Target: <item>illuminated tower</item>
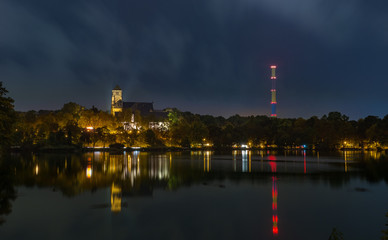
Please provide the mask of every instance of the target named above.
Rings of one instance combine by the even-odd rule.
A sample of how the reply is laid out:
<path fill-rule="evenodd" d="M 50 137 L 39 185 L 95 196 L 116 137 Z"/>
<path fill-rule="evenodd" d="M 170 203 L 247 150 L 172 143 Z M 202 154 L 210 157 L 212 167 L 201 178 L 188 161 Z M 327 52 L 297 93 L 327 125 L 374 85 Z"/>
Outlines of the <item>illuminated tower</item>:
<path fill-rule="evenodd" d="M 116 112 L 122 112 L 122 91 L 120 87 L 118 86 L 116 86 L 112 91 L 112 97 L 111 110 L 111 114 L 114 115 L 115 115 Z"/>
<path fill-rule="evenodd" d="M 273 65 L 271 67 L 271 79 L 272 83 L 271 94 L 271 117 L 277 117 L 276 110 L 276 103 L 277 105 L 276 96 L 276 67 L 277 66 Z"/>

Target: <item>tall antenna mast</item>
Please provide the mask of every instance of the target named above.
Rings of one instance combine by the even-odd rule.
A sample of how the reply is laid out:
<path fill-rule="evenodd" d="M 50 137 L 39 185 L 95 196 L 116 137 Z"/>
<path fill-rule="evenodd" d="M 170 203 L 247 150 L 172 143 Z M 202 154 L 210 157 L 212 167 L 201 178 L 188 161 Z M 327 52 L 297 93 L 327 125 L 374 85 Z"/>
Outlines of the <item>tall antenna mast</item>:
<path fill-rule="evenodd" d="M 271 117 L 277 117 L 276 110 L 276 106 L 277 102 L 276 97 L 276 70 L 277 66 L 275 65 L 273 65 L 269 68 L 271 68 L 271 80 L 272 84 L 271 93 Z"/>

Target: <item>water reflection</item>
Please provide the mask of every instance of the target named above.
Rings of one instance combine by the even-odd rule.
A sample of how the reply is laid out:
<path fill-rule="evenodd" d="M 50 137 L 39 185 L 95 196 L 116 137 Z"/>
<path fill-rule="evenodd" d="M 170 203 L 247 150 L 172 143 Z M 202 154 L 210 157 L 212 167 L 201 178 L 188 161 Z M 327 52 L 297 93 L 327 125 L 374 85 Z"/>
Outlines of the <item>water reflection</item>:
<path fill-rule="evenodd" d="M 35 169 L 35 175 L 38 175 L 39 173 L 39 166 L 40 165 L 36 164 Z"/>
<path fill-rule="evenodd" d="M 210 172 L 211 168 L 211 151 L 204 151 L 204 172 Z"/>
<path fill-rule="evenodd" d="M 271 155 L 269 158 L 271 160 L 269 164 L 270 164 L 272 173 L 273 173 L 272 180 L 272 209 L 273 213 L 272 220 L 273 222 L 272 227 L 272 231 L 274 236 L 277 236 L 279 232 L 278 225 L 278 212 L 277 214 L 278 206 L 278 190 L 276 172 L 276 156 Z"/>
<path fill-rule="evenodd" d="M 307 173 L 307 169 L 306 156 L 306 150 L 303 150 L 303 154 L 302 152 L 303 156 L 304 162 L 304 173 L 306 174 Z"/>
<path fill-rule="evenodd" d="M 235 150 L 232 152 L 233 158 L 233 171 L 236 172 L 237 170 L 237 152 L 239 151 Z"/>
<path fill-rule="evenodd" d="M 91 158 L 88 158 L 86 172 L 86 176 L 87 178 L 91 178 L 92 176 L 92 163 Z"/>
<path fill-rule="evenodd" d="M 388 165 L 385 153 L 379 153 L 348 151 L 340 152 L 336 155 L 323 157 L 318 152 L 296 151 L 285 152 L 281 154 L 271 151 L 234 150 L 228 153 L 215 153 L 211 151 L 152 153 L 135 151 L 118 154 L 112 154 L 105 152 L 99 152 L 80 154 L 52 154 L 14 155 L 0 161 L 2 172 L 1 191 L 6 193 L 1 202 L 0 216 L 10 212 L 12 201 L 16 196 L 13 186 L 36 186 L 62 192 L 65 196 L 72 197 L 87 191 L 93 192 L 97 189 L 110 189 L 110 208 L 112 212 L 120 212 L 125 198 L 140 196 L 152 196 L 155 189 L 172 190 L 185 186 L 224 179 L 237 182 L 245 179 L 270 185 L 266 181 L 271 178 L 272 182 L 272 231 L 275 236 L 279 233 L 278 224 L 278 182 L 279 176 L 288 176 L 292 174 L 294 178 L 310 177 L 315 181 L 327 182 L 332 186 L 336 187 L 344 185 L 352 177 L 366 179 L 373 182 L 384 180 L 388 183 Z"/>
<path fill-rule="evenodd" d="M 274 177 L 272 177 L 272 201 L 273 219 L 273 224 L 272 231 L 275 236 L 278 235 L 279 231 L 278 226 L 278 222 L 277 205 L 278 190 L 277 183 L 277 179 L 274 175 Z"/>
<path fill-rule="evenodd" d="M 111 211 L 114 212 L 120 212 L 121 210 L 122 191 L 122 189 L 121 187 L 116 185 L 113 183 L 112 182 L 111 191 Z"/>

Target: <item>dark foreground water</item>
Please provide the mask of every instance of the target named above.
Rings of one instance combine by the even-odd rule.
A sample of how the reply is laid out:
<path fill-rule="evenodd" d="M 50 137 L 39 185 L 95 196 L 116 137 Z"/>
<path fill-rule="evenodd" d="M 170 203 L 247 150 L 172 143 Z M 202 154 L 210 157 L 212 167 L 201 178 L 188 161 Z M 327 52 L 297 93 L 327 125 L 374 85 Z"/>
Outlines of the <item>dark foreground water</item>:
<path fill-rule="evenodd" d="M 302 151 L 290 152 L 235 151 L 222 154 L 208 151 L 198 152 L 150 153 L 131 152 L 122 154 L 108 154 L 110 153 L 14 155 L 0 158 L 0 239 L 286 239 L 329 239 L 330 235 L 343 235 L 344 239 L 380 239 L 388 229 L 388 187 L 388 160 L 386 156 L 375 152 L 341 152 L 329 155 Z"/>

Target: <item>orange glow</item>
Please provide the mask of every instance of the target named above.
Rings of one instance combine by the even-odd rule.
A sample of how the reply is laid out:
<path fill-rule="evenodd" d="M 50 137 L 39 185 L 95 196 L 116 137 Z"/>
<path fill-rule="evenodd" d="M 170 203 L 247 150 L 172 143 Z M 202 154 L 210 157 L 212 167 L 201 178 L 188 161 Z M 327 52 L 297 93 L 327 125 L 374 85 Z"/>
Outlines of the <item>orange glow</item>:
<path fill-rule="evenodd" d="M 39 166 L 37 164 L 35 167 L 35 174 L 38 175 L 39 171 Z"/>
<path fill-rule="evenodd" d="M 88 130 L 93 130 L 95 128 L 91 126 L 89 126 L 85 128 Z"/>
<path fill-rule="evenodd" d="M 88 161 L 88 163 L 86 171 L 86 176 L 87 178 L 91 178 L 92 174 L 92 170 L 91 159 L 89 156 Z"/>
<path fill-rule="evenodd" d="M 113 183 L 112 182 L 111 193 L 111 211 L 114 212 L 120 212 L 121 210 L 122 195 L 122 191 L 121 187 L 113 185 L 115 184 Z"/>
<path fill-rule="evenodd" d="M 87 166 L 86 174 L 87 178 L 91 178 L 92 174 L 92 169 L 90 165 Z"/>
<path fill-rule="evenodd" d="M 276 69 L 277 66 L 276 65 L 272 65 L 271 68 L 272 69 Z"/>

